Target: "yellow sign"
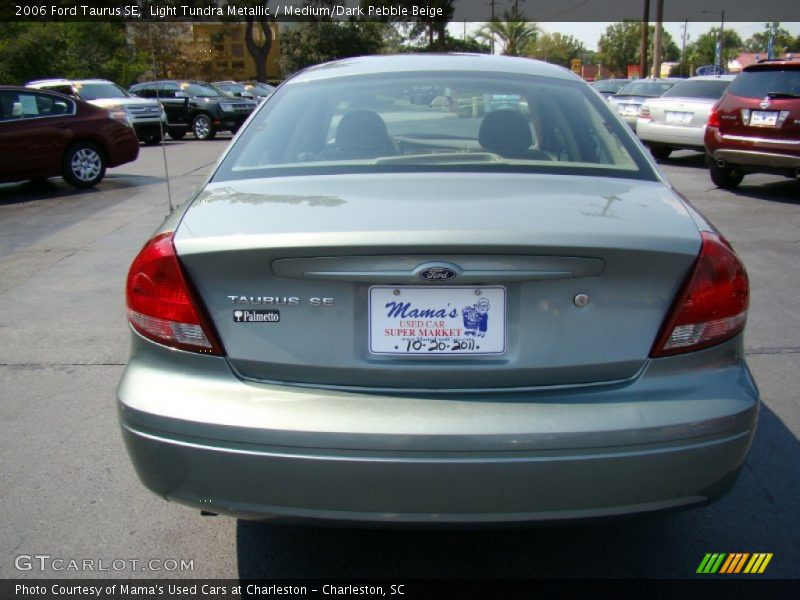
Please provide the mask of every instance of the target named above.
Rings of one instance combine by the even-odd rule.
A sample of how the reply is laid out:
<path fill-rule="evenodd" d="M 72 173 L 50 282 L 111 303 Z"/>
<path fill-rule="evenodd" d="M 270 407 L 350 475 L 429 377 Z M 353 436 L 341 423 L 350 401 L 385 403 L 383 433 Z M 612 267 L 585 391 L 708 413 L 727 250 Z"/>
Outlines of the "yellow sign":
<path fill-rule="evenodd" d="M 571 70 L 575 73 L 580 75 L 582 70 L 582 66 L 581 59 L 577 58 L 571 60 Z"/>

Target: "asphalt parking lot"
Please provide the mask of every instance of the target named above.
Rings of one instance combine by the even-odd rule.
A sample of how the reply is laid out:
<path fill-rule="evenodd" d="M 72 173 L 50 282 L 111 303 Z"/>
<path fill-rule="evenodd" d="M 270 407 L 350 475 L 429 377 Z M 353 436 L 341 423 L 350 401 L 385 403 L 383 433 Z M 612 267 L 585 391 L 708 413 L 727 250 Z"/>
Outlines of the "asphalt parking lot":
<path fill-rule="evenodd" d="M 745 347 L 764 400 L 756 439 L 738 484 L 728 496 L 710 507 L 643 518 L 580 525 L 486 531 L 389 531 L 298 528 L 204 516 L 155 497 L 138 482 L 123 447 L 116 420 L 114 391 L 128 354 L 128 331 L 124 310 L 124 278 L 132 257 L 169 211 L 161 147 L 143 147 L 138 161 L 111 171 L 96 189 L 76 193 L 59 179 L 42 184 L 0 185 L 0 507 L 0 578 L 26 577 L 361 578 L 535 578 L 540 577 L 691 578 L 706 552 L 769 552 L 775 555 L 763 577 L 800 578 L 800 501 L 800 310 L 800 183 L 766 175 L 750 175 L 734 193 L 714 188 L 698 153 L 680 152 L 662 166 L 672 183 L 727 236 L 747 264 L 753 293 Z M 222 137 L 212 142 L 170 141 L 166 146 L 174 203 L 185 200 L 203 179 L 230 138 Z M 126 561 L 126 569 L 80 572 L 26 567 L 17 557 L 40 555 L 67 560 Z M 131 561 L 161 560 L 161 568 L 131 566 Z M 192 569 L 168 569 L 169 561 L 191 561 Z"/>

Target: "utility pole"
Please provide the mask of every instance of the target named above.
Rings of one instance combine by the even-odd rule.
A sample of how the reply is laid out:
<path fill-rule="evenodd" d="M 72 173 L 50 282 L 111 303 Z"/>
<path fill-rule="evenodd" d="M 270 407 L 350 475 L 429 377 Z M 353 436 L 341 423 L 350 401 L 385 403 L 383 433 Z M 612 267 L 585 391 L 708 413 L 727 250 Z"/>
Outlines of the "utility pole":
<path fill-rule="evenodd" d="M 654 37 L 654 55 L 652 73 L 653 78 L 660 78 L 662 57 L 663 9 L 664 0 L 656 0 L 656 17 Z"/>
<path fill-rule="evenodd" d="M 719 54 L 719 68 L 720 72 L 725 72 L 725 64 L 723 48 L 724 41 L 723 34 L 724 25 L 725 17 L 725 11 L 723 8 L 721 11 L 721 21 L 720 25 L 718 42 Z"/>
<path fill-rule="evenodd" d="M 778 24 L 777 22 L 773 22 L 771 28 L 770 28 L 768 44 L 767 53 L 768 54 L 767 58 L 771 60 L 775 58 L 774 45 L 776 33 L 776 29 Z"/>
<path fill-rule="evenodd" d="M 490 0 L 489 4 L 491 8 L 491 21 L 493 22 L 495 19 L 495 0 Z M 490 54 L 494 56 L 495 50 L 495 45 L 494 34 L 492 33 L 490 40 Z"/>
<path fill-rule="evenodd" d="M 650 0 L 644 0 L 642 26 L 642 31 L 640 49 L 640 77 L 645 77 L 647 70 L 647 58 L 648 40 L 649 18 L 649 8 Z"/>
<path fill-rule="evenodd" d="M 681 61 L 680 74 L 682 76 L 684 75 L 685 55 L 685 50 L 687 37 L 688 25 L 688 19 L 685 19 L 682 34 L 682 42 L 680 60 Z"/>

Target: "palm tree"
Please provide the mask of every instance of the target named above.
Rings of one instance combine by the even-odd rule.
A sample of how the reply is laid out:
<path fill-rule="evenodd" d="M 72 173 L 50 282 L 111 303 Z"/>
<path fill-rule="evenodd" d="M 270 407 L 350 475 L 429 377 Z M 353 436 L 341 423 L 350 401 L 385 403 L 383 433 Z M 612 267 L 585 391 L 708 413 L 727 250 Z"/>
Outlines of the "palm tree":
<path fill-rule="evenodd" d="M 503 20 L 494 20 L 487 23 L 476 33 L 475 38 L 482 41 L 490 43 L 495 40 L 499 40 L 503 47 L 503 55 L 522 56 L 529 43 L 535 43 L 542 29 L 535 22 L 525 21 L 523 15 L 515 9 L 510 12 L 506 11 L 503 16 Z"/>

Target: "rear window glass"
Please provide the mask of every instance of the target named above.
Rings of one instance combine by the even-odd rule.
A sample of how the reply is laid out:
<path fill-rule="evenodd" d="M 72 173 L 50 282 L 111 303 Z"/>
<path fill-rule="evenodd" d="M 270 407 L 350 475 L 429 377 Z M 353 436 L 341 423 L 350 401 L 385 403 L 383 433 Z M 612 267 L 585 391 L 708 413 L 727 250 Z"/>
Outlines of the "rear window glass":
<path fill-rule="evenodd" d="M 547 78 L 449 72 L 347 77 L 283 85 L 257 115 L 228 154 L 213 180 L 314 173 L 410 171 L 481 171 L 492 170 L 577 172 L 582 170 L 629 177 L 654 177 L 644 157 L 602 100 L 586 84 Z"/>
<path fill-rule="evenodd" d="M 729 92 L 737 96 L 756 98 L 763 98 L 770 94 L 782 94 L 800 97 L 800 69 L 784 70 L 765 70 L 743 71 L 730 85 Z"/>
<path fill-rule="evenodd" d="M 711 99 L 715 100 L 720 98 L 730 83 L 730 80 L 687 80 L 676 84 L 663 95 L 663 97 L 676 97 L 706 99 Z"/>
<path fill-rule="evenodd" d="M 597 91 L 602 92 L 608 92 L 613 93 L 619 90 L 628 83 L 627 81 L 609 80 L 601 80 L 603 81 L 598 81 L 591 84 Z"/>
<path fill-rule="evenodd" d="M 617 93 L 619 95 L 627 95 L 650 96 L 656 97 L 662 95 L 674 85 L 674 82 L 656 81 L 634 81 L 621 88 Z"/>

